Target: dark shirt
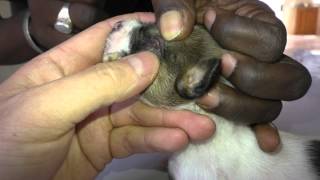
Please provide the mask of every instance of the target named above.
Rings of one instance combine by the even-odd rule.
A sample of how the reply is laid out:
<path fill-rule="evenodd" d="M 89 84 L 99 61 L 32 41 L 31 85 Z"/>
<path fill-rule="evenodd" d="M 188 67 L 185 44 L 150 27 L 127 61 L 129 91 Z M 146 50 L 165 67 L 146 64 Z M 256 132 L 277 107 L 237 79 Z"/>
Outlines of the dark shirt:
<path fill-rule="evenodd" d="M 104 9 L 105 9 L 106 13 L 108 13 L 111 17 L 114 16 L 128 13 L 137 12 L 149 12 L 153 11 L 151 0 L 108 0 L 110 1 L 106 1 Z"/>
<path fill-rule="evenodd" d="M 110 17 L 123 14 L 135 12 L 149 12 L 153 11 L 151 0 L 105 0 L 105 4 L 104 8 L 106 12 Z M 18 3 L 21 5 L 27 6 L 27 0 L 8 0 L 15 3 Z"/>

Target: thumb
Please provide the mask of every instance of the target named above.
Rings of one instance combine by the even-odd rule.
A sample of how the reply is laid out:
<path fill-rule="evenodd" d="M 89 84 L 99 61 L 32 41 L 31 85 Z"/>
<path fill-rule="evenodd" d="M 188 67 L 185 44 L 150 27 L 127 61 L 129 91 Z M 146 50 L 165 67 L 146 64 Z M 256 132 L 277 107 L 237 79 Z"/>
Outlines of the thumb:
<path fill-rule="evenodd" d="M 55 126 L 58 120 L 62 123 L 66 123 L 70 125 L 62 124 L 65 127 L 72 127 L 93 112 L 94 112 L 103 106 L 111 105 L 116 102 L 122 101 L 138 94 L 146 88 L 152 81 L 156 75 L 159 64 L 155 55 L 147 52 L 141 53 L 126 57 L 121 60 L 115 62 L 98 64 L 82 72 L 58 80 L 31 90 L 25 97 L 33 97 L 28 99 L 28 107 L 34 107 L 38 111 L 34 114 L 42 117 L 34 118 L 43 121 L 49 121 L 48 123 L 53 121 Z M 44 120 L 43 117 L 50 118 Z"/>
<path fill-rule="evenodd" d="M 187 37 L 192 33 L 193 27 L 195 23 L 195 7 L 194 0 L 152 0 L 153 7 L 156 15 L 158 25 L 162 35 L 164 39 L 169 41 L 174 40 L 179 40 L 183 39 Z"/>

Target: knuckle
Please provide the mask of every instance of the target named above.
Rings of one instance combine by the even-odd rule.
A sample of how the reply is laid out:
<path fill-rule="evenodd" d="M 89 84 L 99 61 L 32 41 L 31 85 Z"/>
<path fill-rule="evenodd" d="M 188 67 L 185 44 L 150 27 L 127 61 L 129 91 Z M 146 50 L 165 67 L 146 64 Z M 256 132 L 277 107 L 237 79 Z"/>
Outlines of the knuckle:
<path fill-rule="evenodd" d="M 132 133 L 129 127 L 125 127 L 123 128 L 114 130 L 111 136 L 111 148 L 112 156 L 116 158 L 119 158 L 128 156 L 134 153 L 133 149 L 134 149 L 132 141 L 131 142 Z"/>
<path fill-rule="evenodd" d="M 94 71 L 99 79 L 106 79 L 113 84 L 117 84 L 117 83 L 120 78 L 119 78 L 122 73 L 121 74 L 122 69 L 119 67 L 112 64 L 109 64 L 101 63 L 95 66 L 94 67 Z"/>
<path fill-rule="evenodd" d="M 126 128 L 126 130 L 124 132 L 122 141 L 123 143 L 123 147 L 127 154 L 130 155 L 134 153 L 135 153 L 135 148 L 134 144 L 131 139 L 130 137 L 134 136 L 132 135 L 132 131 L 128 128 Z"/>
<path fill-rule="evenodd" d="M 121 93 L 126 92 L 126 91 L 134 82 L 137 79 L 135 75 L 132 71 L 129 66 L 125 66 L 124 64 L 114 63 L 101 63 L 97 65 L 95 65 L 93 70 L 98 80 L 98 81 L 105 82 L 105 83 L 108 87 L 110 90 L 110 86 L 114 91 L 114 93 Z"/>
<path fill-rule="evenodd" d="M 154 149 L 156 149 L 153 145 L 153 136 L 152 136 L 145 134 L 143 136 L 143 141 L 144 147 L 146 152 L 157 151 Z"/>
<path fill-rule="evenodd" d="M 258 87 L 260 86 L 263 79 L 263 75 L 262 71 L 258 70 L 261 68 L 254 63 L 247 63 L 246 65 L 242 65 L 241 68 L 238 68 L 239 73 L 238 71 L 234 76 L 236 84 L 237 87 L 244 92 L 249 94 L 252 95 L 256 95 L 257 92 L 258 94 L 260 88 Z"/>
<path fill-rule="evenodd" d="M 214 25 L 212 32 L 215 38 L 220 42 L 222 46 L 232 50 L 235 50 L 251 56 L 261 61 L 268 62 L 272 62 L 278 60 L 282 54 L 285 48 L 286 42 L 286 30 L 282 22 L 274 16 L 269 14 L 263 15 L 265 14 L 258 13 L 260 19 L 252 18 L 253 19 L 240 16 L 236 16 L 229 14 L 222 14 L 218 16 Z M 273 23 L 269 22 L 263 19 L 272 19 Z M 246 48 L 249 46 L 253 47 L 252 44 L 259 45 L 252 48 Z M 244 28 L 234 28 L 239 26 Z M 260 17 L 263 16 L 264 18 Z"/>

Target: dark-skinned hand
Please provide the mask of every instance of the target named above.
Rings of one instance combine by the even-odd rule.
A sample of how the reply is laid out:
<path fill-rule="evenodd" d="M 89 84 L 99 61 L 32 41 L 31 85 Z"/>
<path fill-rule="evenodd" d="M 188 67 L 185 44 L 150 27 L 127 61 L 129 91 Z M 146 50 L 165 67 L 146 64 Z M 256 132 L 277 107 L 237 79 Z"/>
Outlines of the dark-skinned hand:
<path fill-rule="evenodd" d="M 230 51 L 222 57 L 222 74 L 233 84 L 234 88 L 221 84 L 217 84 L 209 93 L 198 101 L 201 106 L 208 111 L 212 112 L 232 120 L 239 120 L 248 124 L 253 125 L 253 129 L 256 134 L 257 140 L 262 150 L 269 152 L 276 150 L 280 142 L 280 138 L 277 129 L 269 123 L 276 119 L 282 108 L 281 100 L 288 101 L 298 99 L 306 93 L 311 83 L 311 77 L 308 71 L 300 64 L 283 53 L 286 43 L 286 31 L 284 26 L 281 21 L 277 19 L 273 11 L 265 3 L 255 0 L 152 0 L 158 19 L 158 25 L 162 31 L 162 35 L 168 40 L 175 40 L 187 37 L 192 30 L 194 23 L 204 24 L 218 42 L 224 48 Z"/>

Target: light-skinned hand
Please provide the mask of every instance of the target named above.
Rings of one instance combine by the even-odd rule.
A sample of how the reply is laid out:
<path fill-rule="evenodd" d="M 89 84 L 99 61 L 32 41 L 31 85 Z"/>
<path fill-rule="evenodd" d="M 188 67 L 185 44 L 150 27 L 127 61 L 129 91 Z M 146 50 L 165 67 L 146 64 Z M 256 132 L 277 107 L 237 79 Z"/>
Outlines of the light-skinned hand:
<path fill-rule="evenodd" d="M 30 61 L 4 82 L 0 86 L 0 179 L 20 180 L 25 179 L 40 180 L 49 179 L 68 180 L 73 179 L 82 180 L 93 179 L 114 158 L 123 158 L 135 153 L 154 152 L 173 152 L 184 148 L 190 140 L 196 141 L 206 139 L 213 134 L 215 126 L 207 117 L 197 115 L 187 111 L 172 111 L 150 107 L 143 104 L 137 100 L 136 96 L 150 84 L 157 73 L 159 63 L 156 56 L 148 52 L 143 52 L 126 57 L 116 62 L 106 63 L 101 63 L 102 54 L 106 38 L 116 21 L 135 18 L 145 22 L 155 22 L 153 14 L 144 14 L 140 13 L 116 17 L 97 24 L 67 41 Z"/>

